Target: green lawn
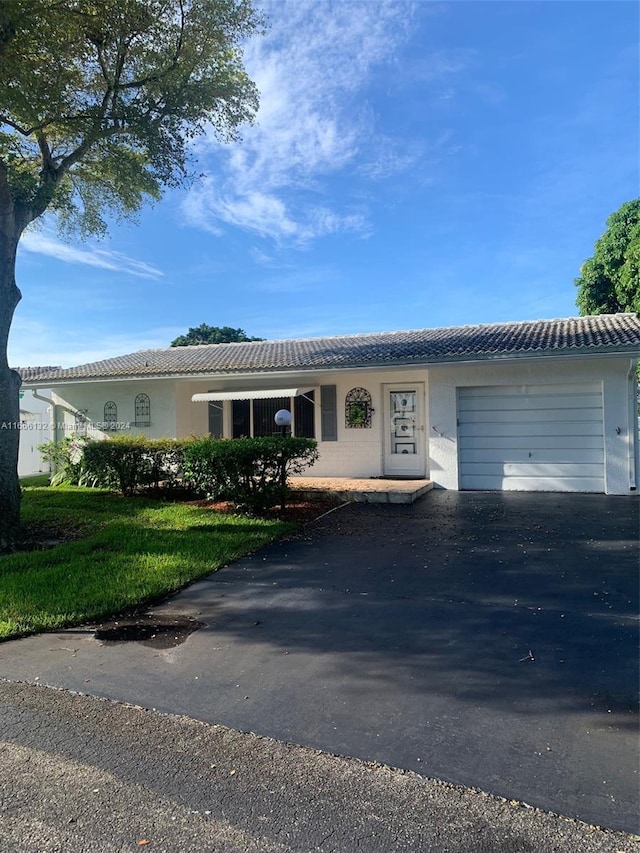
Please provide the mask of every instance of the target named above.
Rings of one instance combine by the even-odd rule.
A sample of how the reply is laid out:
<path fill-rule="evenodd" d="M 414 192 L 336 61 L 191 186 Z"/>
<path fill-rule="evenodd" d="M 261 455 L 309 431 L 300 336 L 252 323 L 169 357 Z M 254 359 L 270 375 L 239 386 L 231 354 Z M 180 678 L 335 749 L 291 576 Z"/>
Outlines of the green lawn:
<path fill-rule="evenodd" d="M 102 490 L 79 488 L 46 488 L 28 487 L 23 490 L 22 519 L 26 526 L 74 531 L 79 537 L 46 550 L 26 551 L 0 556 L 0 639 L 99 620 L 135 605 L 159 599 L 234 560 L 262 546 L 293 528 L 293 524 L 217 513 L 183 503 L 169 503 L 139 498 L 124 498 Z"/>

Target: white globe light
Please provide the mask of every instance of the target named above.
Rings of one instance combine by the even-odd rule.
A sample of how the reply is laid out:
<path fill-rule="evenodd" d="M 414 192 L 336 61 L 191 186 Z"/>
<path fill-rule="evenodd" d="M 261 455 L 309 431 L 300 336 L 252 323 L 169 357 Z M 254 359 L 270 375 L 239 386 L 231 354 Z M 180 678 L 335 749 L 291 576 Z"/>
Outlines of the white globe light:
<path fill-rule="evenodd" d="M 282 409 L 277 411 L 274 417 L 275 422 L 277 426 L 283 427 L 290 426 L 292 419 L 290 411 Z"/>

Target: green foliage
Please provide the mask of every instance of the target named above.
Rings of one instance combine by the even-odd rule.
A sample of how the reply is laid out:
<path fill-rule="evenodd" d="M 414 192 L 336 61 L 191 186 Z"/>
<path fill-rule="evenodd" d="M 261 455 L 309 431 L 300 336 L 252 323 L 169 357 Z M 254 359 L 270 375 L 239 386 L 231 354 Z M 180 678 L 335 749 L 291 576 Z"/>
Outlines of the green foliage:
<path fill-rule="evenodd" d="M 244 510 L 254 513 L 262 512 L 278 503 L 283 506 L 288 495 L 287 476 L 301 473 L 318 459 L 317 443 L 311 439 L 295 437 L 269 437 L 228 440 L 209 437 L 180 440 L 168 439 L 148 439 L 143 436 L 119 436 L 105 440 L 85 440 L 81 460 L 77 455 L 73 475 L 57 478 L 52 484 L 80 484 L 120 490 L 126 496 L 151 486 L 166 490 L 182 485 L 211 500 L 228 500 Z"/>
<path fill-rule="evenodd" d="M 127 498 L 94 489 L 70 488 L 26 488 L 23 499 L 23 523 L 26 530 L 49 531 L 53 539 L 62 532 L 63 543 L 47 550 L 21 551 L 0 557 L 0 639 L 95 621 L 120 613 L 125 609 L 161 599 L 238 558 L 261 547 L 294 526 L 282 522 L 213 512 L 209 509 L 186 504 Z"/>
<path fill-rule="evenodd" d="M 594 255 L 583 264 L 580 277 L 574 281 L 579 290 L 576 302 L 582 315 L 624 312 L 640 313 L 640 198 L 626 203 L 607 219 L 607 230 L 596 243 Z"/>
<path fill-rule="evenodd" d="M 106 230 L 106 215 L 134 216 L 146 199 L 157 199 L 163 186 L 176 186 L 187 177 L 192 138 L 208 130 L 224 141 L 237 138 L 239 125 L 252 121 L 257 109 L 257 91 L 242 67 L 241 44 L 262 25 L 249 0 L 88 0 L 4 0 L 0 4 L 0 173 L 20 214 L 21 228 L 50 208 L 58 211 L 62 225 L 87 234 Z"/>
<path fill-rule="evenodd" d="M 179 440 L 165 439 L 148 439 L 143 436 L 118 436 L 104 441 L 94 440 L 87 442 L 84 451 L 82 484 L 110 488 L 117 488 L 123 495 L 129 495 L 141 488 L 152 485 L 157 488 L 162 481 L 165 487 L 174 486 L 182 474 L 182 451 L 185 443 Z"/>
<path fill-rule="evenodd" d="M 265 339 L 256 337 L 248 337 L 242 328 L 235 329 L 227 326 L 221 327 L 211 327 L 204 323 L 197 327 L 190 327 L 186 335 L 180 336 L 171 342 L 171 347 L 189 346 L 194 345 L 261 341 Z"/>
<path fill-rule="evenodd" d="M 258 513 L 278 503 L 283 506 L 288 494 L 287 476 L 301 473 L 318 459 L 317 443 L 311 439 L 295 437 L 266 437 L 229 440 L 217 440 L 209 437 L 192 441 L 184 447 L 184 476 L 196 491 L 212 499 L 223 499 L 231 501 L 244 510 Z"/>
<path fill-rule="evenodd" d="M 78 485 L 82 483 L 84 471 L 84 453 L 89 440 L 86 436 L 71 434 L 59 442 L 51 441 L 38 446 L 41 456 L 51 467 L 52 472 L 50 486 L 73 485 Z"/>

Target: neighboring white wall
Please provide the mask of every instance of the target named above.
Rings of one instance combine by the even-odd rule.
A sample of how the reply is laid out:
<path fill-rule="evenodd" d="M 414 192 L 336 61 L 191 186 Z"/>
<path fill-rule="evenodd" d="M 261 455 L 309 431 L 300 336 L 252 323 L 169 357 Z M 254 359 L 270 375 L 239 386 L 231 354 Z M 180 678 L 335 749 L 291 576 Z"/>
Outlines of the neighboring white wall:
<path fill-rule="evenodd" d="M 32 391 L 26 390 L 21 392 L 20 407 L 20 418 L 21 426 L 19 440 L 18 475 L 23 477 L 49 471 L 49 464 L 44 462 L 38 449 L 39 445 L 46 443 L 52 439 L 51 420 L 51 401 L 46 402 L 35 398 Z M 41 396 L 48 396 L 51 392 L 45 391 Z"/>
<path fill-rule="evenodd" d="M 453 365 L 432 368 L 429 372 L 429 400 L 430 412 L 429 437 L 431 465 L 430 475 L 436 486 L 452 490 L 458 490 L 457 403 L 456 388 L 471 386 L 534 384 L 601 381 L 603 386 L 605 455 L 605 489 L 607 494 L 630 494 L 630 460 L 635 460 L 635 427 L 629 423 L 629 375 L 630 362 L 629 358 L 565 358 L 557 357 L 505 362 L 494 361 L 481 364 Z"/>

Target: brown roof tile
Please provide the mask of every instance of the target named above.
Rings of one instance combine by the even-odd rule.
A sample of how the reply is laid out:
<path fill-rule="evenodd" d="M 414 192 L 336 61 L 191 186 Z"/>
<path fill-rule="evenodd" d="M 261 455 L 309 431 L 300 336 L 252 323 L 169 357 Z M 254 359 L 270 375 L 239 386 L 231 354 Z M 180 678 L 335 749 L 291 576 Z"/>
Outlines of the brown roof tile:
<path fill-rule="evenodd" d="M 292 340 L 250 342 L 143 350 L 130 354 L 69 368 L 19 368 L 25 383 L 105 378 L 156 377 L 179 375 L 206 375 L 407 364 L 436 364 L 468 360 L 482 360 L 512 356 L 538 356 L 553 353 L 575 353 L 616 352 L 636 354 L 640 351 L 640 321 L 636 315 L 628 313 L 561 319 L 492 324 Z"/>

